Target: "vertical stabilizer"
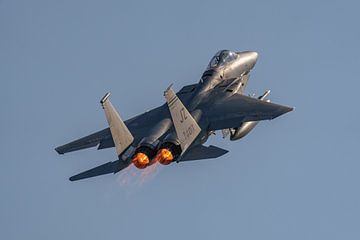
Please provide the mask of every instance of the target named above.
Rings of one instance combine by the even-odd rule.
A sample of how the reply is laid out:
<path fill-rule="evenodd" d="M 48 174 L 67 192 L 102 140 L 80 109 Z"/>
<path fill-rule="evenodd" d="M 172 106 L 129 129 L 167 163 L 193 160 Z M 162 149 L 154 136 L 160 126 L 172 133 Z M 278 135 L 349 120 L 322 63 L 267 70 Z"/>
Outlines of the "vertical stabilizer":
<path fill-rule="evenodd" d="M 189 147 L 199 134 L 201 132 L 201 128 L 199 126 L 196 121 L 188 111 L 181 101 L 174 92 L 170 86 L 164 93 L 169 109 L 176 132 L 178 139 L 179 139 L 182 151 L 185 152 L 188 147 Z"/>
<path fill-rule="evenodd" d="M 109 125 L 112 137 L 115 145 L 116 151 L 118 156 L 122 154 L 132 143 L 134 139 L 134 138 L 111 103 L 109 99 L 110 93 L 107 93 L 101 100 L 100 102 L 105 112 L 106 117 Z"/>

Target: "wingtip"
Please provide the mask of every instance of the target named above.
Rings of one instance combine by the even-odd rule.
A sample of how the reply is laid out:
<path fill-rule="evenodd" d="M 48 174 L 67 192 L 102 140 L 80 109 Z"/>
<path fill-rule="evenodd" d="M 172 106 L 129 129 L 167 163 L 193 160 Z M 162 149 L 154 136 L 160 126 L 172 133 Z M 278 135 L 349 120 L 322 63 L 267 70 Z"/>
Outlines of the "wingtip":
<path fill-rule="evenodd" d="M 79 174 L 69 177 L 69 181 L 70 181 L 72 182 L 77 181 L 85 178 L 81 177 L 81 176 L 82 175 Z"/>
<path fill-rule="evenodd" d="M 290 112 L 296 109 L 295 108 L 295 107 L 288 107 L 288 111 L 286 112 Z"/>
<path fill-rule="evenodd" d="M 69 177 L 69 181 L 73 182 L 76 181 L 83 179 L 83 178 L 76 177 L 78 176 L 76 174 L 75 176 Z"/>
<path fill-rule="evenodd" d="M 293 111 L 294 108 L 293 107 L 283 106 L 277 111 L 277 112 L 274 116 L 269 119 L 270 120 L 274 119 L 287 113 Z"/>
<path fill-rule="evenodd" d="M 62 148 L 58 147 L 54 149 L 58 154 L 62 155 L 65 153 L 60 149 Z"/>
<path fill-rule="evenodd" d="M 293 107 L 289 107 L 285 106 L 282 111 L 281 115 L 285 114 L 294 110 L 294 108 Z"/>

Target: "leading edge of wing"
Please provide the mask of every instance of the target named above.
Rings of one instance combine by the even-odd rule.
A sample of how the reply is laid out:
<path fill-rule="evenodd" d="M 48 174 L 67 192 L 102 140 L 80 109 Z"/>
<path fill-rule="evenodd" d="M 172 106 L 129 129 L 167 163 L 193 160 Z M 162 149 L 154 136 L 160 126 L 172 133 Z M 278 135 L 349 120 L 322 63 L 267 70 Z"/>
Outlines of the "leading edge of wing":
<path fill-rule="evenodd" d="M 234 94 L 232 96 L 220 101 L 214 103 L 211 107 L 206 113 L 209 123 L 209 130 L 219 130 L 229 128 L 234 128 L 239 126 L 241 122 L 254 121 L 269 120 L 273 119 L 293 110 L 293 108 L 286 106 L 268 102 L 264 101 L 254 98 L 239 94 Z"/>

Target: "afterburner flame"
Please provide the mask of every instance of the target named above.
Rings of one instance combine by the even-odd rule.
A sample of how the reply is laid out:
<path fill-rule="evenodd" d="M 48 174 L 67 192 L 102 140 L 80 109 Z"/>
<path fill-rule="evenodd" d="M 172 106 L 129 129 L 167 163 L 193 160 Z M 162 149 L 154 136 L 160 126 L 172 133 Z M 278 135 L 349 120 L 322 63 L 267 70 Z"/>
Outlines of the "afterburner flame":
<path fill-rule="evenodd" d="M 155 158 L 158 162 L 164 165 L 166 165 L 170 164 L 173 160 L 174 158 L 172 153 L 169 149 L 165 148 L 163 148 L 159 150 Z"/>
<path fill-rule="evenodd" d="M 136 153 L 132 159 L 133 164 L 138 168 L 141 169 L 146 168 L 150 162 L 149 157 L 145 154 L 141 152 L 137 152 L 139 153 Z"/>
<path fill-rule="evenodd" d="M 138 169 L 134 166 L 133 168 L 130 164 L 130 166 L 119 173 L 116 179 L 118 184 L 120 188 L 121 187 L 125 190 L 125 194 L 129 194 L 134 193 L 139 190 L 138 186 L 139 187 L 146 184 L 155 178 L 162 169 L 162 165 L 161 167 L 160 164 L 156 163 L 155 164 L 148 166 L 144 169 Z"/>

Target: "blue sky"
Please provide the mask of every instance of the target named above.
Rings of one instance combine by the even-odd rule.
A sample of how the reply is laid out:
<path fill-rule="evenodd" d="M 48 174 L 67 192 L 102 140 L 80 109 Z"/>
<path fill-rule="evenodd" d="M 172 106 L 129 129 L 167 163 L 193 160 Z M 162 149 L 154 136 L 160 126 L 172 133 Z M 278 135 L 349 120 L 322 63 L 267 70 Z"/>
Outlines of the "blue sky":
<path fill-rule="evenodd" d="M 360 239 L 359 221 L 360 209 L 358 140 L 360 111 L 358 96 L 360 68 L 359 4 L 355 1 L 147 1 L 126 3 L 118 1 L 13 1 L 1 0 L 0 5 L 0 81 L 1 136 L 0 189 L 0 239 L 281 239 Z M 99 151 L 92 149 L 60 156 L 53 150 L 56 146 L 106 127 L 106 121 L 98 100 L 110 90 L 113 103 L 125 119 L 163 103 L 163 90 L 172 82 L 177 91 L 184 85 L 197 82 L 212 55 L 220 49 L 253 50 L 259 52 L 259 58 L 249 80 L 248 93 L 262 94 L 265 89 L 272 89 L 270 97 L 273 102 L 294 106 L 296 110 L 275 120 L 262 123 L 242 141 L 230 142 L 217 135 L 209 142 L 231 151 L 218 160 L 198 161 L 159 167 L 145 177 L 137 169 L 130 169 L 125 173 L 96 178 L 74 183 L 67 181 L 69 176 L 117 158 L 114 149 Z"/>

